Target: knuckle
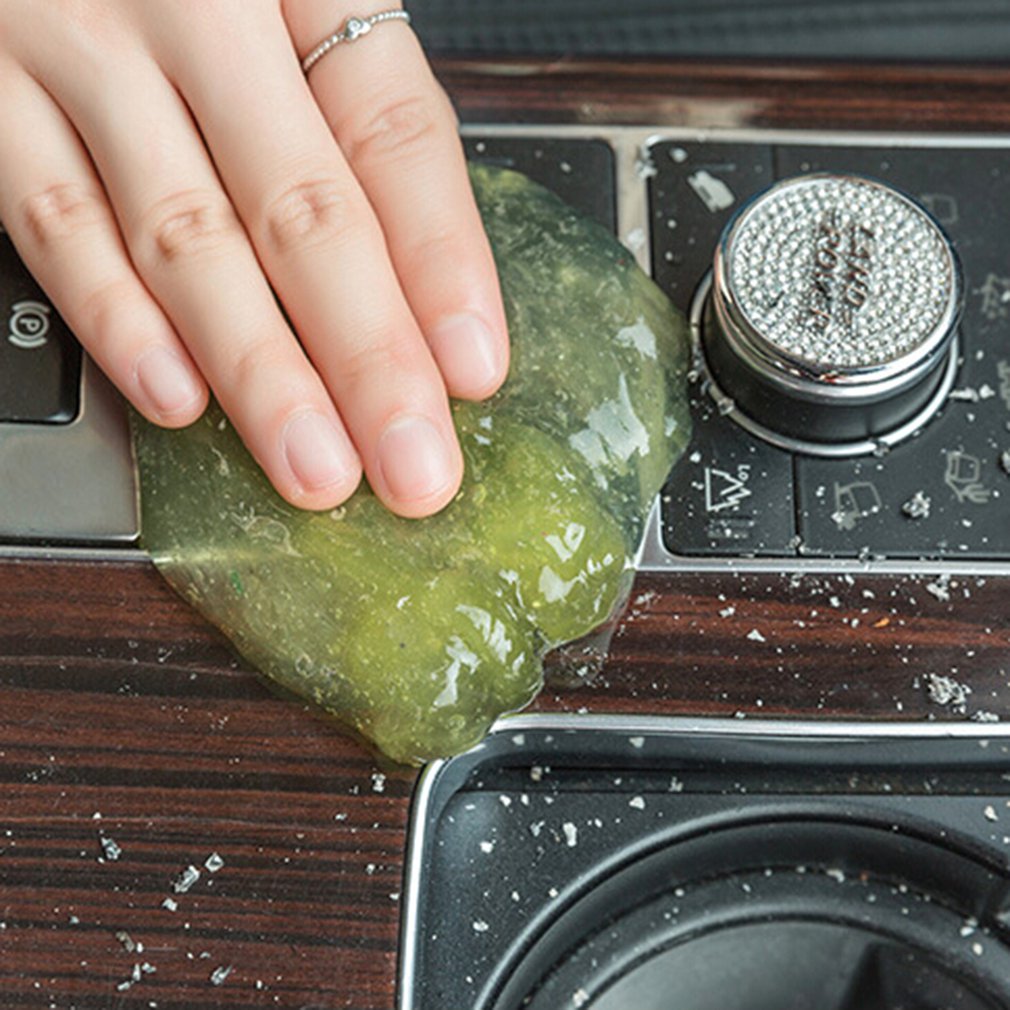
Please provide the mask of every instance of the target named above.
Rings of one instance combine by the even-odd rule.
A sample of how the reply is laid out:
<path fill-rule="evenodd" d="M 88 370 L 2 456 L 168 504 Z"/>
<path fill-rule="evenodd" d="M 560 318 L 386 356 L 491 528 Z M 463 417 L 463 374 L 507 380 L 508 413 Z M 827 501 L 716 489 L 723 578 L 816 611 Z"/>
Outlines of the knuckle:
<path fill-rule="evenodd" d="M 443 120 L 442 110 L 429 96 L 412 95 L 381 104 L 377 112 L 350 123 L 341 142 L 351 162 L 366 162 L 384 158 L 394 153 L 402 154 L 417 149 L 434 140 L 441 129 Z"/>
<path fill-rule="evenodd" d="M 111 23 L 108 11 L 103 11 L 103 5 L 92 0 L 60 0 L 49 5 L 56 13 L 59 20 L 65 24 L 69 25 L 77 36 L 85 35 L 89 38 L 99 39 Z"/>
<path fill-rule="evenodd" d="M 149 238 L 145 246 L 145 259 L 153 267 L 173 264 L 180 260 L 215 252 L 232 245 L 241 231 L 235 212 L 226 200 L 200 191 L 186 191 L 163 199 L 150 211 L 147 218 L 149 225 L 145 230 Z"/>
<path fill-rule="evenodd" d="M 53 0 L 45 6 L 46 23 L 50 32 L 57 31 L 72 57 L 77 72 L 91 76 L 108 85 L 115 81 L 118 62 L 115 57 L 136 44 L 135 31 L 131 27 L 128 5 L 103 3 L 99 0 Z M 38 16 L 41 21 L 43 13 L 40 9 Z"/>
<path fill-rule="evenodd" d="M 243 342 L 229 359 L 228 372 L 225 380 L 231 389 L 242 396 L 257 398 L 273 385 L 276 376 L 290 377 L 293 371 L 290 359 L 282 350 L 285 343 L 269 335 L 260 335 Z"/>
<path fill-rule="evenodd" d="M 351 205 L 351 200 L 334 179 L 319 179 L 299 182 L 288 187 L 267 206 L 265 213 L 265 231 L 273 248 L 281 253 L 300 248 L 309 248 L 334 239 L 353 229 L 356 215 Z"/>
<path fill-rule="evenodd" d="M 417 350 L 413 343 L 405 339 L 390 338 L 388 329 L 382 338 L 364 339 L 343 349 L 341 360 L 341 375 L 352 399 L 364 394 L 366 387 L 383 388 L 388 394 L 399 387 L 405 378 L 418 371 Z"/>
<path fill-rule="evenodd" d="M 91 353 L 106 356 L 109 350 L 115 347 L 118 335 L 128 328 L 130 319 L 139 314 L 134 284 L 125 279 L 117 279 L 98 286 L 83 297 L 77 315 L 83 339 L 86 339 Z"/>
<path fill-rule="evenodd" d="M 459 274 L 459 265 L 461 261 L 461 252 L 468 249 L 468 245 L 459 230 L 448 225 L 431 227 L 425 234 L 418 237 L 403 253 L 404 267 L 403 273 L 409 277 L 419 277 L 432 270 L 437 274 L 449 270 L 446 275 L 447 281 Z"/>
<path fill-rule="evenodd" d="M 102 199 L 94 192 L 86 187 L 71 183 L 60 183 L 48 187 L 25 198 L 21 207 L 21 216 L 25 229 L 39 249 L 44 250 L 54 244 L 62 242 L 107 221 L 107 213 Z"/>

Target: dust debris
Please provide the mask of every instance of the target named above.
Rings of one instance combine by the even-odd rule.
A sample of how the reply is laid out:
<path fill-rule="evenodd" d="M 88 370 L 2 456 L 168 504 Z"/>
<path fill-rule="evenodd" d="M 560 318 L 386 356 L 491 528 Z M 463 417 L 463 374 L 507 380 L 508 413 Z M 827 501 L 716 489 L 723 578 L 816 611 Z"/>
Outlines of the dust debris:
<path fill-rule="evenodd" d="M 209 873 L 217 873 L 225 864 L 224 859 L 216 852 L 212 852 L 207 858 L 204 863 L 204 866 Z"/>
<path fill-rule="evenodd" d="M 952 677 L 938 674 L 931 673 L 926 676 L 925 684 L 929 700 L 936 704 L 943 706 L 950 706 L 952 710 L 963 714 L 966 709 L 968 697 L 972 692 L 969 686 L 959 682 Z"/>
<path fill-rule="evenodd" d="M 756 628 L 754 628 L 748 633 L 746 637 L 748 640 L 762 643 L 767 641 L 766 637 Z"/>
<path fill-rule="evenodd" d="M 1003 451 L 1000 457 L 1000 467 L 1006 474 L 1010 475 L 1010 449 Z"/>
<path fill-rule="evenodd" d="M 481 851 L 486 854 L 489 854 L 493 852 L 495 846 L 495 842 L 490 840 L 482 840 L 479 844 Z"/>
<path fill-rule="evenodd" d="M 490 927 L 486 921 L 482 920 L 473 920 L 472 927 L 475 932 L 484 933 L 488 931 Z"/>
<path fill-rule="evenodd" d="M 636 253 L 645 247 L 647 240 L 644 229 L 637 227 L 628 232 L 624 238 L 623 243 L 631 253 Z"/>
<path fill-rule="evenodd" d="M 971 714 L 970 720 L 981 723 L 997 723 L 1001 721 L 1000 716 L 996 713 L 986 710 L 979 710 Z"/>
<path fill-rule="evenodd" d="M 568 847 L 575 847 L 578 843 L 578 833 L 577 826 L 571 822 L 563 822 L 562 829 L 565 836 L 566 843 Z"/>
<path fill-rule="evenodd" d="M 170 897 L 166 897 L 161 903 L 161 907 L 171 912 L 177 911 L 178 907 L 178 902 L 174 899 Z"/>
<path fill-rule="evenodd" d="M 135 984 L 141 981 L 144 975 L 148 974 L 152 974 L 156 972 L 156 967 L 147 962 L 134 964 L 129 978 L 118 983 L 116 986 L 117 991 L 124 992 L 130 989 Z"/>
<path fill-rule="evenodd" d="M 984 808 L 983 813 L 986 819 L 992 822 L 997 822 L 999 818 L 994 806 L 990 804 Z"/>
<path fill-rule="evenodd" d="M 924 519 L 929 517 L 931 509 L 931 499 L 921 490 L 917 490 L 915 494 L 904 503 L 901 507 L 902 514 L 911 519 Z"/>
<path fill-rule="evenodd" d="M 997 391 L 986 383 L 979 388 L 969 387 L 958 388 L 950 391 L 948 398 L 952 400 L 974 403 L 987 400 L 995 396 Z"/>
<path fill-rule="evenodd" d="M 966 938 L 976 932 L 979 926 L 979 922 L 977 918 L 973 917 L 969 917 L 964 922 L 959 931 L 961 937 Z"/>
<path fill-rule="evenodd" d="M 135 942 L 128 932 L 122 930 L 115 933 L 115 939 L 122 944 L 127 953 L 143 952 L 143 945 Z"/>
<path fill-rule="evenodd" d="M 582 988 L 578 988 L 572 995 L 572 1006 L 578 1010 L 587 1004 L 590 998 L 588 992 Z"/>
<path fill-rule="evenodd" d="M 668 792 L 679 793 L 684 791 L 684 783 L 675 775 L 671 777 L 668 787 Z"/>
<path fill-rule="evenodd" d="M 934 581 L 925 584 L 925 589 L 935 597 L 942 602 L 949 602 L 951 598 L 950 593 L 950 585 L 951 579 L 949 574 L 944 573 Z"/>
<path fill-rule="evenodd" d="M 378 772 L 373 772 L 371 777 L 372 781 L 372 790 L 377 793 L 381 793 L 385 792 L 386 778 L 385 774 Z"/>
<path fill-rule="evenodd" d="M 643 748 L 645 741 L 644 736 L 636 736 L 634 737 L 629 737 L 628 740 L 629 744 L 634 748 L 639 749 Z"/>
<path fill-rule="evenodd" d="M 646 805 L 645 799 L 641 795 L 637 795 L 628 800 L 628 806 L 638 810 L 644 810 Z"/>
<path fill-rule="evenodd" d="M 194 865 L 190 864 L 171 885 L 176 894 L 186 893 L 200 879 L 200 872 Z"/>
<path fill-rule="evenodd" d="M 635 172 L 638 178 L 644 181 L 657 175 L 657 168 L 652 158 L 652 152 L 646 145 L 642 145 L 638 152 L 635 163 Z"/>
<path fill-rule="evenodd" d="M 211 984 L 215 986 L 221 986 L 233 971 L 233 964 L 226 966 L 219 966 L 212 972 L 209 979 Z"/>
<path fill-rule="evenodd" d="M 115 861 L 119 859 L 122 854 L 122 849 L 111 837 L 101 834 L 99 834 L 99 841 L 103 851 L 104 857 L 100 857 L 99 861 Z"/>

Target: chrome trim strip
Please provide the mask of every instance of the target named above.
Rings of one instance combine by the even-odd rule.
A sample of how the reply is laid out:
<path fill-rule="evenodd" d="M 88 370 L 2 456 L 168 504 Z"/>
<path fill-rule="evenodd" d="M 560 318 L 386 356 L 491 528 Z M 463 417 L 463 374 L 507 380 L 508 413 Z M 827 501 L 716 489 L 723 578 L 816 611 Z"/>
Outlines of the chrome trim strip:
<path fill-rule="evenodd" d="M 136 547 L 124 547 L 104 546 L 92 547 L 76 545 L 32 545 L 0 544 L 0 561 L 50 561 L 57 562 L 76 561 L 145 563 L 151 560 L 146 551 Z"/>
<path fill-rule="evenodd" d="M 670 716 L 608 713 L 594 714 L 522 712 L 501 717 L 492 726 L 489 735 L 527 730 L 566 731 L 585 730 L 599 732 L 668 735 L 706 735 L 752 737 L 814 738 L 823 737 L 830 739 L 869 737 L 873 738 L 974 739 L 1010 738 L 1010 723 L 980 723 L 968 721 L 867 721 L 776 719 L 764 716 L 744 718 Z"/>
<path fill-rule="evenodd" d="M 526 136 L 547 138 L 601 139 L 612 144 L 632 145 L 635 150 L 643 150 L 662 140 L 683 140 L 698 142 L 784 143 L 794 141 L 805 144 L 828 146 L 843 144 L 903 148 L 923 146 L 932 147 L 963 147 L 983 149 L 1010 147 L 1010 134 L 928 133 L 905 132 L 887 133 L 868 131 L 741 127 L 735 126 L 694 127 L 688 126 L 541 123 L 485 123 L 472 122 L 462 124 L 460 131 L 463 136 Z"/>
<path fill-rule="evenodd" d="M 417 957 L 416 943 L 418 932 L 419 898 L 426 846 L 425 822 L 433 788 L 439 774 L 449 759 L 439 759 L 427 765 L 419 777 L 413 798 L 408 828 L 404 878 L 401 897 L 403 910 L 400 925 L 396 1001 L 396 1010 L 412 1010 L 413 1003 L 412 995 L 416 985 Z"/>

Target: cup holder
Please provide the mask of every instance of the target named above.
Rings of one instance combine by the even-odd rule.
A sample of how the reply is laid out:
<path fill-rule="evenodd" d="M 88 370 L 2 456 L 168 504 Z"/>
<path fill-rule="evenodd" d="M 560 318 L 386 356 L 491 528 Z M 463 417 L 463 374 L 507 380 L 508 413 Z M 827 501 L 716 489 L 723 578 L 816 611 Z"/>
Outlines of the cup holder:
<path fill-rule="evenodd" d="M 1010 949 L 977 931 L 980 921 L 992 920 L 1005 901 L 1005 883 L 970 855 L 878 825 L 789 820 L 733 826 L 677 842 L 610 875 L 573 904 L 541 934 L 512 968 L 492 1010 L 632 1010 L 934 1010 L 994 1010 L 1010 1006 Z"/>
<path fill-rule="evenodd" d="M 406 880 L 398 1010 L 962 1010 L 1010 1010 L 1010 737 L 1002 727 L 769 724 L 545 714 L 508 719 L 475 750 L 434 766 L 423 776 L 415 802 Z"/>

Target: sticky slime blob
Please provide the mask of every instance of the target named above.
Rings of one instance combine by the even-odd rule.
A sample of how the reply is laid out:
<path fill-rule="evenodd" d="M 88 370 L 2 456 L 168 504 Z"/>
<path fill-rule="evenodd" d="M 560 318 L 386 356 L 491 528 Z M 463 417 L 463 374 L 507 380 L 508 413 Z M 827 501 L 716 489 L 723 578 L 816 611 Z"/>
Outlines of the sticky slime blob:
<path fill-rule="evenodd" d="M 389 513 L 364 484 L 343 507 L 328 513 L 303 512 L 287 504 L 273 491 L 216 404 L 190 428 L 173 432 L 133 419 L 141 481 L 143 543 L 170 584 L 230 638 L 239 652 L 269 678 L 324 708 L 397 761 L 415 763 L 464 750 L 478 741 L 498 715 L 525 706 L 540 688 L 545 651 L 590 632 L 622 605 L 631 586 L 633 560 L 651 503 L 689 437 L 685 376 L 689 353 L 685 322 L 612 235 L 522 175 L 488 166 L 471 166 L 471 179 L 498 265 L 512 341 L 512 368 L 505 386 L 487 402 L 452 405 L 467 468 L 460 493 L 440 514 L 409 521 Z"/>

